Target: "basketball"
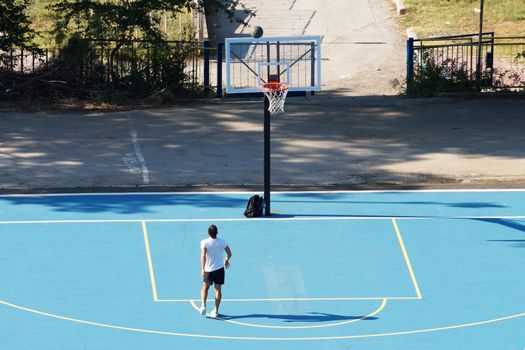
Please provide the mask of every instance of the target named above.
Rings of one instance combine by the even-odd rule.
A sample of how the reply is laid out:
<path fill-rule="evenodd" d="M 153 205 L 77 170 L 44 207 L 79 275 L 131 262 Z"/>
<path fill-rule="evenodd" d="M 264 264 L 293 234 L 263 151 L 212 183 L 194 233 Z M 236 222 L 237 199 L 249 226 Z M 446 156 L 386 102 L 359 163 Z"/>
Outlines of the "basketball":
<path fill-rule="evenodd" d="M 262 37 L 264 32 L 262 27 L 258 26 L 255 26 L 252 30 L 252 37 L 257 38 L 258 38 Z"/>

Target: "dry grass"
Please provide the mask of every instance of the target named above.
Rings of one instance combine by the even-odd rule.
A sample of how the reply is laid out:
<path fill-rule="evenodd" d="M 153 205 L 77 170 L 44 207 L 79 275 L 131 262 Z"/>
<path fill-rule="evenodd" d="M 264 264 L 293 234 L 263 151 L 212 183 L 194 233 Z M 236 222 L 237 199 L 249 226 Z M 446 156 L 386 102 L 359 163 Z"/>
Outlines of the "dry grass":
<path fill-rule="evenodd" d="M 407 8 L 407 14 L 400 19 L 406 27 L 413 27 L 419 37 L 425 37 L 471 33 L 476 33 L 479 29 L 479 13 L 474 10 L 479 7 L 479 0 L 404 0 Z M 524 0 L 485 0 L 485 10 L 484 31 L 494 31 L 497 36 L 525 36 L 525 5 Z"/>

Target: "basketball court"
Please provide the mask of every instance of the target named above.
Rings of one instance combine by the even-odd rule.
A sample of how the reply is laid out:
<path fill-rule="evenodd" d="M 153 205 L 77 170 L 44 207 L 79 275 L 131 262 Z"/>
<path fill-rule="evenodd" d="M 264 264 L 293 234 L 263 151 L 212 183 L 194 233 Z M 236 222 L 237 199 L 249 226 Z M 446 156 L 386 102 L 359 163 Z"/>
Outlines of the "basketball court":
<path fill-rule="evenodd" d="M 0 344 L 7 349 L 204 349 L 370 349 L 524 349 L 525 303 L 523 274 L 525 239 L 524 190 L 432 191 L 361 191 L 273 192 L 270 202 L 271 122 L 274 115 L 284 112 L 287 93 L 314 94 L 322 89 L 322 36 L 294 36 L 262 37 L 262 29 L 252 37 L 227 38 L 225 48 L 226 94 L 265 94 L 260 106 L 264 144 L 263 166 L 264 182 L 265 216 L 251 220 L 242 216 L 250 192 L 24 195 L 0 195 L 1 274 L 0 295 Z M 219 317 L 200 315 L 200 244 L 210 224 L 215 224 L 233 252 Z M 133 119 L 129 118 L 134 153 L 123 158 L 141 175 L 145 186 L 151 183 Z M 316 163 L 334 158 L 305 155 Z M 202 171 L 208 178 L 214 174 L 207 167 Z M 98 163 L 104 152 L 94 153 Z M 235 158 L 241 147 L 227 156 Z M 202 160 L 202 153 L 189 158 Z"/>
<path fill-rule="evenodd" d="M 523 271 L 525 264 L 525 224 L 524 191 L 306 192 L 281 192 L 272 194 L 272 216 L 246 220 L 242 215 L 249 193 L 240 192 L 140 194 L 8 195 L 0 197 L 1 272 L 0 299 L 0 342 L 5 349 L 201 349 L 207 347 L 221 349 L 444 349 L 520 349 L 524 348 L 525 306 Z M 211 223 L 218 225 L 219 236 L 227 240 L 233 252 L 232 267 L 228 270 L 219 320 L 198 314 L 200 286 L 199 244 Z"/>

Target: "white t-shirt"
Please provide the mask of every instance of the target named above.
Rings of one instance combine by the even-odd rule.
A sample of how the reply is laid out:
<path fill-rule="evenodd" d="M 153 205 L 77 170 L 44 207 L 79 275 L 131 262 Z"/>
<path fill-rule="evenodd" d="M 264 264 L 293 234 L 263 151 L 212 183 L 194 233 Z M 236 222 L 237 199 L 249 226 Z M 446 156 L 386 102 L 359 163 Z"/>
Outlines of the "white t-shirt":
<path fill-rule="evenodd" d="M 218 238 L 214 239 L 210 237 L 201 241 L 201 249 L 206 249 L 205 272 L 211 272 L 220 269 L 224 267 L 224 252 L 227 245 L 226 241 L 222 238 Z"/>

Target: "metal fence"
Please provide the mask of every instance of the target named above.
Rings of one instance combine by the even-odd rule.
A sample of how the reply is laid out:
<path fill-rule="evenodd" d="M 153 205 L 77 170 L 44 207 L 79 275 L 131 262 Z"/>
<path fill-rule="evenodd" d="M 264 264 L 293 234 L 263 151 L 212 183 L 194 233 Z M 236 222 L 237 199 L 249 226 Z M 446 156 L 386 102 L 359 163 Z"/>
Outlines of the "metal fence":
<path fill-rule="evenodd" d="M 209 70 L 210 46 L 208 41 L 201 42 L 197 41 L 167 41 L 160 47 L 144 41 L 135 41 L 116 49 L 116 43 L 112 41 L 93 41 L 94 49 L 89 58 L 89 71 L 93 72 L 93 68 L 99 67 L 103 69 L 102 73 L 106 81 L 126 78 L 137 72 L 141 72 L 148 83 L 159 77 L 163 62 L 179 62 L 185 75 L 184 82 L 188 87 L 195 88 L 199 86 L 209 87 Z"/>
<path fill-rule="evenodd" d="M 120 47 L 116 41 L 106 40 L 90 40 L 89 51 L 82 56 L 82 62 L 76 62 L 80 68 L 79 74 L 84 78 L 96 76 L 108 83 L 128 78 L 134 74 L 140 73 L 148 83 L 159 75 L 159 70 L 163 68 L 160 62 L 179 62 L 181 70 L 184 74 L 184 85 L 189 88 L 204 87 L 210 87 L 210 55 L 212 50 L 209 41 L 165 41 L 162 46 L 157 46 L 149 42 L 137 40 L 128 42 Z M 32 74 L 68 59 L 67 49 L 45 49 L 39 52 L 24 50 L 17 50 L 1 53 L 4 59 L 0 61 L 0 69 L 23 74 Z"/>
<path fill-rule="evenodd" d="M 525 89 L 525 37 L 497 37 L 494 41 L 493 70 L 494 81 L 493 86 L 495 88 L 514 88 Z"/>
<path fill-rule="evenodd" d="M 2 56 L 2 60 L 0 60 L 0 69 L 12 72 L 17 72 L 25 74 L 34 73 L 37 69 L 48 66 L 49 62 L 56 57 L 60 56 L 59 50 L 45 49 L 41 52 L 38 53 L 34 51 L 20 49 L 22 50 L 15 50 L 7 52 L 0 52 L 0 56 Z"/>
<path fill-rule="evenodd" d="M 460 72 L 462 77 L 483 89 L 525 89 L 525 37 L 495 37 L 493 32 L 483 33 L 481 44 L 479 40 L 479 34 L 471 34 L 420 39 L 410 38 L 407 42 L 407 84 L 412 83 L 425 68 L 432 66 L 437 74 L 442 74 L 439 78 L 448 79 L 453 71 Z M 481 52 L 478 66 L 478 56 Z"/>

